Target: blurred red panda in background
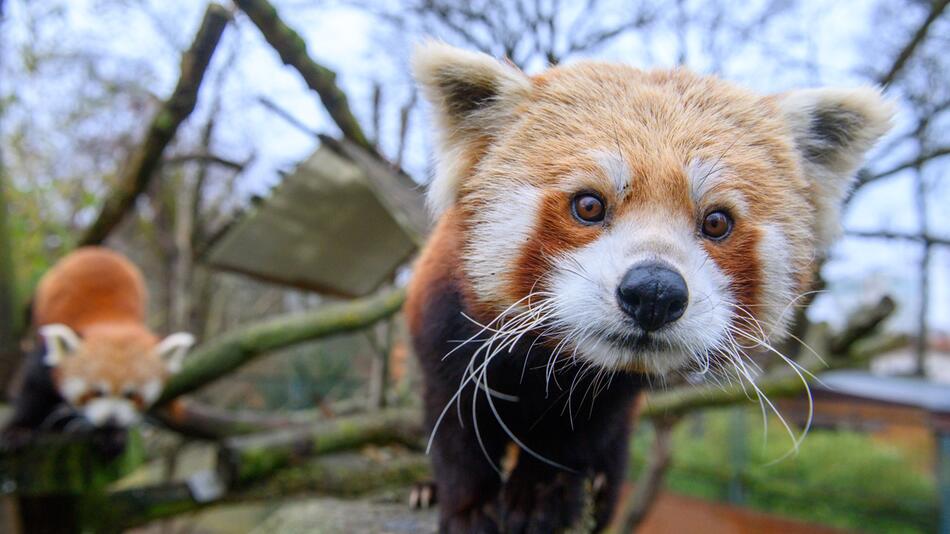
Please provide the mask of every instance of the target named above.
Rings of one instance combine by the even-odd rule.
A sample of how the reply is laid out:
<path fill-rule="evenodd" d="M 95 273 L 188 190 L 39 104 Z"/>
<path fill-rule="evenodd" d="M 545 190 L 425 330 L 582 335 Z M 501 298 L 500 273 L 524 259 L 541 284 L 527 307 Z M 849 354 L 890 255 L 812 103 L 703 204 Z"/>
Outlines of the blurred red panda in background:
<path fill-rule="evenodd" d="M 34 295 L 33 322 L 42 341 L 41 346 L 29 359 L 21 392 L 18 396 L 14 414 L 7 426 L 7 431 L 64 430 L 76 425 L 108 429 L 123 430 L 138 422 L 144 413 L 159 397 L 168 378 L 182 367 L 183 358 L 195 340 L 190 333 L 175 333 L 161 340 L 145 323 L 147 292 L 140 270 L 122 255 L 101 247 L 83 247 L 65 256 L 43 276 Z"/>

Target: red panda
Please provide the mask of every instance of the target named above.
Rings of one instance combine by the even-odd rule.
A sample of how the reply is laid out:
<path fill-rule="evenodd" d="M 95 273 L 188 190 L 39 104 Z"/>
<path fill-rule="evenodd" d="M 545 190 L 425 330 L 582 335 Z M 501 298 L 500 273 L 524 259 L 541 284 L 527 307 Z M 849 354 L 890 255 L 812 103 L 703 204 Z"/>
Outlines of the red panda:
<path fill-rule="evenodd" d="M 194 340 L 189 333 L 177 333 L 160 340 L 145 324 L 147 293 L 140 270 L 122 255 L 101 247 L 83 247 L 65 256 L 42 277 L 35 294 L 33 304 L 33 321 L 42 340 L 42 348 L 28 365 L 25 381 L 9 428 L 54 429 L 63 416 L 77 414 L 96 427 L 125 428 L 137 422 L 145 411 L 157 400 L 169 376 L 181 368 L 183 358 Z"/>
<path fill-rule="evenodd" d="M 432 42 L 416 50 L 413 71 L 433 109 L 438 136 L 437 171 L 427 197 L 439 220 L 415 267 L 405 310 L 424 379 L 424 405 L 443 532 L 560 532 L 572 526 L 581 514 L 585 481 L 595 481 L 594 510 L 597 531 L 609 523 L 624 475 L 635 399 L 648 384 L 674 374 L 703 374 L 722 361 L 744 380 L 753 380 L 744 348 L 783 338 L 793 302 L 811 283 L 814 260 L 836 235 L 839 206 L 865 153 L 888 130 L 893 107 L 875 88 L 811 89 L 761 96 L 712 77 L 681 69 L 645 71 L 617 64 L 586 62 L 554 67 L 532 77 L 488 56 Z M 506 448 L 513 443 L 521 450 L 513 469 L 502 469 Z"/>

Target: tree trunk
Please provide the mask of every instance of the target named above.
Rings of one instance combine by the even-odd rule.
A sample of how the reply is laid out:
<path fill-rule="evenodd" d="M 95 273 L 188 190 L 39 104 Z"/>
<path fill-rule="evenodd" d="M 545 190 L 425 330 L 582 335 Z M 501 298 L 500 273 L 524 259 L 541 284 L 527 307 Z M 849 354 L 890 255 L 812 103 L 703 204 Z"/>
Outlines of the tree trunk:
<path fill-rule="evenodd" d="M 16 283 L 12 253 L 13 249 L 12 238 L 12 231 L 9 225 L 9 201 L 6 195 L 6 178 L 3 165 L 2 154 L 0 154 L 0 392 L 5 391 L 7 385 L 17 369 L 22 358 L 20 350 L 20 328 L 21 320 L 16 292 Z"/>
<path fill-rule="evenodd" d="M 174 211 L 174 262 L 172 268 L 171 301 L 172 307 L 170 317 L 169 331 L 185 331 L 190 330 L 189 326 L 191 315 L 192 303 L 191 298 L 193 263 L 193 243 L 194 223 L 192 207 L 195 193 L 195 185 L 186 172 L 180 176 L 180 184 L 175 200 L 176 207 Z"/>
<path fill-rule="evenodd" d="M 9 225 L 9 201 L 6 190 L 7 184 L 2 149 L 0 145 L 0 398 L 5 397 L 7 386 L 17 369 L 22 358 L 19 348 L 21 320 L 16 292 L 16 281 L 13 260 L 12 230 Z M 3 38 L 4 34 L 2 30 L 5 20 L 3 14 L 3 2 L 0 0 L 0 62 L 4 55 Z M 2 106 L 0 106 L 0 124 L 2 124 Z"/>

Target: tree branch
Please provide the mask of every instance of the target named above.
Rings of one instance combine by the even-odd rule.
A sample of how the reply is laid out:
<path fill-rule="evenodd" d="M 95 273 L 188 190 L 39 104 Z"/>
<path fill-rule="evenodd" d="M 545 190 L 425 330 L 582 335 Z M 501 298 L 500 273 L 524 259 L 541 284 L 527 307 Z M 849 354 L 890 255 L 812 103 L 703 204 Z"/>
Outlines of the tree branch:
<path fill-rule="evenodd" d="M 918 168 L 931 160 L 945 156 L 950 155 L 950 146 L 945 146 L 925 151 L 913 159 L 896 165 L 884 171 L 878 173 L 872 174 L 868 171 L 861 170 L 858 174 L 858 180 L 854 190 L 856 190 L 868 184 L 893 175 L 899 172 L 914 168 Z"/>
<path fill-rule="evenodd" d="M 940 17 L 950 2 L 950 0 L 934 0 L 926 17 L 917 30 L 911 38 L 900 51 L 890 69 L 878 79 L 879 85 L 888 85 L 896 79 L 921 43 L 923 43 L 934 22 Z"/>
<path fill-rule="evenodd" d="M 312 129 L 296 117 L 292 115 L 289 111 L 280 106 L 272 100 L 264 96 L 259 96 L 257 99 L 259 103 L 298 130 L 315 138 L 319 138 L 321 134 L 317 131 Z"/>
<path fill-rule="evenodd" d="M 906 336 L 898 335 L 882 335 L 871 337 L 883 321 L 893 313 L 896 305 L 891 298 L 885 297 L 873 306 L 859 310 L 852 315 L 844 329 L 836 335 L 826 335 L 824 325 L 815 326 L 819 333 L 809 344 L 826 360 L 808 370 L 814 373 L 855 366 L 882 352 L 906 345 Z M 717 385 L 711 384 L 698 386 L 692 385 L 680 387 L 665 392 L 649 395 L 641 415 L 650 418 L 679 416 L 698 409 L 725 406 L 744 401 L 748 398 L 748 389 L 741 384 Z M 756 385 L 763 395 L 772 398 L 794 396 L 806 388 L 798 374 L 769 374 L 756 380 Z"/>
<path fill-rule="evenodd" d="M 656 499 L 660 490 L 671 460 L 671 449 L 672 431 L 679 418 L 659 418 L 654 421 L 655 440 L 651 453 L 644 470 L 636 482 L 633 495 L 624 504 L 619 519 L 614 523 L 618 526 L 613 531 L 623 533 L 634 532 L 636 528 L 645 518 Z"/>
<path fill-rule="evenodd" d="M 113 492 L 109 497 L 102 518 L 92 526 L 98 526 L 97 531 L 123 531 L 157 520 L 172 517 L 218 504 L 273 499 L 276 494 L 284 497 L 303 494 L 354 497 L 390 488 L 404 487 L 413 483 L 422 481 L 431 476 L 428 457 L 416 454 L 406 455 L 395 458 L 379 459 L 353 453 L 347 453 L 312 459 L 296 467 L 279 471 L 266 481 L 210 499 L 203 497 L 197 489 L 203 483 L 200 479 Z"/>
<path fill-rule="evenodd" d="M 180 125 L 193 111 L 204 75 L 222 34 L 231 17 L 228 11 L 218 4 L 210 4 L 191 46 L 182 58 L 180 78 L 171 96 L 162 105 L 150 124 L 143 142 L 131 156 L 120 174 L 117 186 L 105 201 L 96 219 L 80 238 L 77 245 L 92 245 L 102 243 L 133 206 L 136 199 L 146 188 L 154 173 L 160 164 L 162 153 L 174 137 Z"/>
<path fill-rule="evenodd" d="M 321 422 L 307 428 L 279 431 L 231 439 L 222 444 L 218 456 L 218 465 L 214 472 L 205 472 L 189 481 L 114 492 L 109 497 L 107 505 L 99 508 L 109 511 L 99 521 L 91 524 L 101 530 L 106 527 L 122 530 L 158 519 L 175 516 L 210 505 L 245 500 L 272 499 L 275 494 L 283 496 L 305 492 L 350 497 L 387 487 L 401 486 L 422 480 L 429 475 L 429 460 L 424 456 L 412 454 L 382 461 L 351 453 L 313 458 L 372 445 L 401 444 L 421 447 L 421 415 L 415 410 L 400 409 Z"/>
<path fill-rule="evenodd" d="M 274 6 L 266 0 L 234 0 L 239 8 L 244 11 L 261 32 L 266 40 L 278 53 L 283 63 L 296 69 L 300 74 L 309 88 L 317 93 L 329 114 L 346 138 L 374 154 L 378 154 L 373 145 L 368 139 L 350 108 L 345 94 L 336 83 L 336 73 L 313 60 L 308 54 L 306 44 L 299 34 L 283 22 Z"/>
<path fill-rule="evenodd" d="M 167 409 L 156 410 L 151 414 L 163 425 L 169 429 L 191 438 L 213 440 L 218 440 L 241 435 L 280 429 L 284 429 L 312 424 L 320 417 L 315 413 L 300 414 L 296 413 L 287 414 L 250 411 L 240 411 L 228 410 L 197 402 L 193 399 L 180 399 Z"/>
<path fill-rule="evenodd" d="M 315 311 L 284 316 L 241 327 L 201 346 L 192 354 L 184 370 L 170 380 L 156 406 L 160 406 L 177 397 L 195 390 L 233 371 L 262 354 L 302 342 L 361 329 L 391 315 L 399 310 L 405 298 L 405 289 L 397 289 L 369 297 L 338 304 L 327 305 Z"/>
<path fill-rule="evenodd" d="M 416 409 L 384 410 L 384 411 L 321 422 L 306 428 L 276 431 L 228 439 L 221 447 L 218 457 L 218 472 L 230 487 L 243 487 L 265 479 L 279 469 L 300 464 L 309 457 L 350 450 L 368 445 L 380 445 L 396 443 L 418 448 L 422 445 L 422 418 Z"/>
<path fill-rule="evenodd" d="M 848 230 L 844 234 L 851 237 L 905 240 L 919 242 L 925 244 L 933 245 L 950 246 L 950 238 L 945 238 L 922 234 L 911 234 L 898 232 L 884 231 L 876 231 Z"/>
<path fill-rule="evenodd" d="M 243 171 L 247 163 L 239 162 L 227 159 L 223 157 L 210 153 L 195 153 L 179 155 L 165 159 L 164 165 L 177 165 L 194 162 L 205 164 L 213 164 L 239 172 Z"/>

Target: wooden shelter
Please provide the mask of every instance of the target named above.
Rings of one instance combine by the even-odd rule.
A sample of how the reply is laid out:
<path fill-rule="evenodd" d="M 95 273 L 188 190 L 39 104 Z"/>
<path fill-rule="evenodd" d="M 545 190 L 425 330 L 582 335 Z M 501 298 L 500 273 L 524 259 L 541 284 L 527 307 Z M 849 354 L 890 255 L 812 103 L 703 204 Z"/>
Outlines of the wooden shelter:
<path fill-rule="evenodd" d="M 428 229 L 428 221 L 421 189 L 407 175 L 394 170 L 374 156 L 349 142 L 323 138 L 323 142 L 317 151 L 279 184 L 267 198 L 244 217 L 219 240 L 209 253 L 208 262 L 214 268 L 240 273 L 275 283 L 337 296 L 354 297 L 368 295 L 392 277 L 396 269 L 405 262 L 422 242 Z"/>

